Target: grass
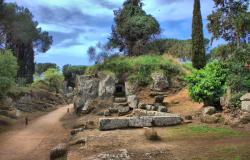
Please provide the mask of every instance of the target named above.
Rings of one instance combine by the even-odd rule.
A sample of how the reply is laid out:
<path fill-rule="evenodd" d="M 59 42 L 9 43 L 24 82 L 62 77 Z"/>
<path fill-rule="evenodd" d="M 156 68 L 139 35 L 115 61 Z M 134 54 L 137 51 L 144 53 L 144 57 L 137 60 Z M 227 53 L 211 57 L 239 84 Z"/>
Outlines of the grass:
<path fill-rule="evenodd" d="M 247 135 L 245 134 L 247 133 L 240 132 L 228 127 L 218 127 L 206 125 L 198 124 L 193 124 L 189 125 L 183 126 L 169 128 L 165 131 L 164 136 L 164 138 L 168 140 L 185 139 L 188 137 L 189 139 L 192 138 L 216 138 L 235 137 L 239 137 Z"/>
<path fill-rule="evenodd" d="M 157 72 L 162 72 L 168 77 L 176 76 L 179 75 L 184 74 L 184 69 L 182 65 L 178 62 L 173 59 L 170 58 L 165 56 L 151 55 L 141 55 L 143 56 L 133 57 L 114 57 L 104 62 L 104 63 L 89 67 L 88 68 L 86 73 L 89 74 L 97 73 L 97 71 L 108 71 L 114 73 L 117 78 L 122 79 L 127 78 L 132 82 L 136 82 L 140 85 L 147 85 L 152 81 L 151 76 L 152 73 Z"/>

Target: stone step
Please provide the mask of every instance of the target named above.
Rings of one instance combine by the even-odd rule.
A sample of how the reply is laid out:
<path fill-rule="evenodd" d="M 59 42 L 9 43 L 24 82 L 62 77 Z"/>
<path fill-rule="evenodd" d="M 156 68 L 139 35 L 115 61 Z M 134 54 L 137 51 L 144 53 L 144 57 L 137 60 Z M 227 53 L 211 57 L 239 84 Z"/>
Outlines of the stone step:
<path fill-rule="evenodd" d="M 115 102 L 114 104 L 113 102 L 114 107 L 123 106 L 128 106 L 128 103 L 126 102 L 119 103 Z"/>
<path fill-rule="evenodd" d="M 125 97 L 116 97 L 114 100 L 114 102 L 119 103 L 127 102 L 127 98 Z"/>
<path fill-rule="evenodd" d="M 132 117 L 127 117 L 103 118 L 99 119 L 99 124 L 100 124 L 99 128 L 101 131 L 110 130 L 120 129 L 129 128 L 134 128 L 153 127 L 160 127 L 171 126 L 181 124 L 181 118 L 179 115 L 171 114 L 164 114 L 166 115 L 158 116 L 150 116 Z"/>

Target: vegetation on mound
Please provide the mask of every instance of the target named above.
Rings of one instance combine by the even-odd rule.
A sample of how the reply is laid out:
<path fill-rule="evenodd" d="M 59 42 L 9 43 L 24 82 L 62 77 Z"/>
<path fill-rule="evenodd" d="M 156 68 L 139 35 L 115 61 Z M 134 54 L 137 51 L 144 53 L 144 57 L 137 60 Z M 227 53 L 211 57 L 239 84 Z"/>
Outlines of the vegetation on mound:
<path fill-rule="evenodd" d="M 128 79 L 129 81 L 138 83 L 140 85 L 148 85 L 152 81 L 151 76 L 152 73 L 157 72 L 162 72 L 168 77 L 173 77 L 180 76 L 184 75 L 184 69 L 181 64 L 180 64 L 169 58 L 163 57 L 165 56 L 149 55 L 142 55 L 144 56 L 132 57 L 114 57 L 107 60 L 104 63 L 95 65 L 88 68 L 87 69 L 86 74 L 94 74 L 98 72 L 98 71 L 102 71 L 114 73 L 117 78 L 122 79 Z"/>

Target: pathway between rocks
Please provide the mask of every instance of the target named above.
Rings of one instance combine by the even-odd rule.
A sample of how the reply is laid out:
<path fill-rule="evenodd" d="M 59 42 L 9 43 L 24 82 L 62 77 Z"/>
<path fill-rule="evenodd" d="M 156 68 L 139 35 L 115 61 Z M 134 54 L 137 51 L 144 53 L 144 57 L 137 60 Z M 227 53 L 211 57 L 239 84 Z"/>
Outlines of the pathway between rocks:
<path fill-rule="evenodd" d="M 74 106 L 71 105 L 67 106 L 61 107 L 56 110 L 49 113 L 35 120 L 29 125 L 20 130 L 16 130 L 10 131 L 0 135 L 0 159 L 3 160 L 49 160 L 49 153 L 50 149 L 59 143 L 64 142 L 67 138 L 67 130 L 62 127 L 60 120 L 67 112 L 67 108 L 71 108 Z"/>

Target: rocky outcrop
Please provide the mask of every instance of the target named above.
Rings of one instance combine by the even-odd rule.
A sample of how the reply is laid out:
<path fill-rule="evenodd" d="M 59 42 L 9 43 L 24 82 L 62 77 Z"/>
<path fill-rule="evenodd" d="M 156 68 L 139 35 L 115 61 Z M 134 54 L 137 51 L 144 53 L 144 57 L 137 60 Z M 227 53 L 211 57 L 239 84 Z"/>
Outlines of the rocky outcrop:
<path fill-rule="evenodd" d="M 177 115 L 173 114 L 164 114 L 166 115 L 158 116 L 143 116 L 127 117 L 109 118 L 102 118 L 99 120 L 100 126 L 100 130 L 104 131 L 107 130 L 121 129 L 128 128 L 133 128 L 152 127 L 160 127 L 176 125 L 181 124 L 181 117 Z"/>
<path fill-rule="evenodd" d="M 153 72 L 151 76 L 153 80 L 153 83 L 151 87 L 152 90 L 157 91 L 163 91 L 169 88 L 170 84 L 169 86 L 169 82 L 167 78 L 163 73 L 159 72 L 155 72 L 154 74 Z"/>
<path fill-rule="evenodd" d="M 105 75 L 103 74 L 99 77 L 101 77 L 101 79 L 99 83 L 98 96 L 101 97 L 108 97 L 113 96 L 113 95 L 115 92 L 115 87 L 116 81 L 115 77 L 110 75 Z"/>
<path fill-rule="evenodd" d="M 76 112 L 79 113 L 80 113 L 82 109 L 87 101 L 88 100 L 92 100 L 98 97 L 99 89 L 99 79 L 91 76 L 77 76 L 76 79 L 76 89 L 75 89 L 77 94 L 76 95 L 74 102 L 74 107 Z"/>
<path fill-rule="evenodd" d="M 243 111 L 250 112 L 250 93 L 248 93 L 244 95 L 240 98 L 241 102 L 241 108 Z"/>
<path fill-rule="evenodd" d="M 50 155 L 50 160 L 55 160 L 59 158 L 65 158 L 67 155 L 68 149 L 66 144 L 64 143 L 60 143 L 62 144 L 59 144 L 52 149 L 51 148 Z"/>
<path fill-rule="evenodd" d="M 139 101 L 136 95 L 129 95 L 131 96 L 127 96 L 127 100 L 129 107 L 133 108 L 137 108 L 138 106 L 138 101 Z"/>

